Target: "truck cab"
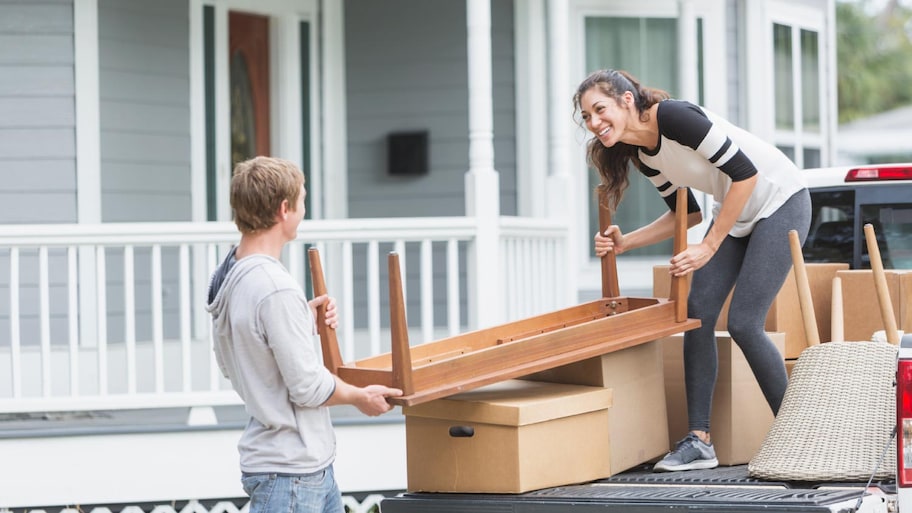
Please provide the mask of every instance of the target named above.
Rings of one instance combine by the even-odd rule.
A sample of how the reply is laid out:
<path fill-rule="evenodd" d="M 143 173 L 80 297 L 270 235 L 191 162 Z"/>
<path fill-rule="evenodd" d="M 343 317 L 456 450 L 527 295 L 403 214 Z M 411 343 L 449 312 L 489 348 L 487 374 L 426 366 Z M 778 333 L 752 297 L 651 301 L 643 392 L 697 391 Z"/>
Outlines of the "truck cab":
<path fill-rule="evenodd" d="M 848 262 L 853 269 L 870 269 L 870 261 L 864 241 L 863 226 L 867 223 L 872 223 L 885 269 L 912 269 L 912 163 L 813 169 L 805 170 L 812 201 L 812 221 L 807 240 L 803 248 L 804 259 L 808 262 Z"/>

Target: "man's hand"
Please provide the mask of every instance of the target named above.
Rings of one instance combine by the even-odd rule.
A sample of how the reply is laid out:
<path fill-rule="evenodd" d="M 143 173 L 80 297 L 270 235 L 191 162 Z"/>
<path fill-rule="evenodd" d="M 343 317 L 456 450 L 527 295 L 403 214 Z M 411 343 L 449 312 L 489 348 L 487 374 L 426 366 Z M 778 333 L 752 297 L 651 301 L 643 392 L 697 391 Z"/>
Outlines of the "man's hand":
<path fill-rule="evenodd" d="M 336 305 L 335 299 L 331 296 L 327 295 L 322 295 L 313 299 L 308 302 L 312 310 L 315 320 L 317 317 L 317 308 L 324 305 L 326 306 L 325 313 L 325 321 L 326 325 L 333 329 L 337 328 L 338 323 Z"/>
<path fill-rule="evenodd" d="M 388 412 L 393 406 L 386 401 L 386 397 L 397 397 L 402 395 L 402 391 L 398 389 L 387 387 L 383 385 L 370 385 L 361 388 L 357 399 L 353 404 L 363 413 L 369 416 L 376 416 Z"/>

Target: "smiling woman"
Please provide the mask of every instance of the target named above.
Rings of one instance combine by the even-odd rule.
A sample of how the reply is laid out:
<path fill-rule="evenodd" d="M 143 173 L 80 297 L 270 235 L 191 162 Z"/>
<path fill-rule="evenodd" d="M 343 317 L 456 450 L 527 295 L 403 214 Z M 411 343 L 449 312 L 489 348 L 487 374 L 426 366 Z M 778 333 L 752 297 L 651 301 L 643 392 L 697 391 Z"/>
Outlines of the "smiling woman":
<path fill-rule="evenodd" d="M 688 188 L 688 226 L 698 224 L 703 217 L 690 189 L 696 189 L 714 197 L 712 221 L 702 241 L 675 254 L 670 261 L 670 274 L 678 277 L 693 274 L 687 317 L 699 319 L 702 327 L 684 333 L 684 359 L 690 433 L 654 467 L 658 472 L 713 468 L 719 464 L 710 438 L 710 411 L 718 364 L 714 327 L 725 299 L 733 289 L 727 329 L 746 357 L 774 414 L 778 411 L 788 381 L 782 358 L 763 328 L 766 313 L 792 266 L 787 234 L 794 229 L 804 240 L 810 223 L 810 198 L 800 171 L 779 149 L 690 101 L 672 100 L 666 92 L 643 86 L 628 72 L 609 69 L 592 72 L 579 86 L 573 100 L 585 126 L 593 135 L 587 146 L 588 162 L 597 170 L 601 180 L 599 187 L 607 196 L 610 208 L 615 209 L 623 197 L 632 167 L 648 178 L 670 209 L 647 225 L 625 233 L 615 224 L 595 234 L 595 255 L 603 257 L 667 240 L 673 233 L 674 212 L 678 209 L 672 192 L 681 187 Z"/>

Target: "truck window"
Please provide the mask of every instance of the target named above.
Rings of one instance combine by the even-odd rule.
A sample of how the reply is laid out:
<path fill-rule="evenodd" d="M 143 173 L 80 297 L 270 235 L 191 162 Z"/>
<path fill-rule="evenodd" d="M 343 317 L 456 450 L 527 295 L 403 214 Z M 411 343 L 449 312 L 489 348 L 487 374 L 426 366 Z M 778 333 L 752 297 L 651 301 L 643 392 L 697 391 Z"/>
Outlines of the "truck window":
<path fill-rule="evenodd" d="M 879 204 L 864 204 L 859 206 L 862 219 L 855 234 L 855 191 L 843 190 L 812 191 L 812 219 L 808 236 L 802 251 L 807 262 L 848 262 L 851 268 L 859 268 L 853 258 L 856 240 L 860 246 L 860 268 L 870 268 L 870 259 L 864 239 L 863 226 L 869 222 L 874 228 L 884 267 L 888 269 L 912 269 L 912 204 L 907 203 Z"/>
<path fill-rule="evenodd" d="M 853 262 L 854 237 L 853 233 L 855 193 L 851 190 L 830 191 L 815 191 L 811 193 L 812 207 L 812 217 L 808 236 L 803 249 L 805 260 L 809 262 Z"/>
<path fill-rule="evenodd" d="M 912 204 L 879 204 L 877 205 L 861 205 L 862 218 L 871 223 L 877 236 L 878 244 L 885 268 L 900 269 L 912 269 Z M 866 248 L 863 248 L 863 262 L 866 267 L 870 266 Z"/>

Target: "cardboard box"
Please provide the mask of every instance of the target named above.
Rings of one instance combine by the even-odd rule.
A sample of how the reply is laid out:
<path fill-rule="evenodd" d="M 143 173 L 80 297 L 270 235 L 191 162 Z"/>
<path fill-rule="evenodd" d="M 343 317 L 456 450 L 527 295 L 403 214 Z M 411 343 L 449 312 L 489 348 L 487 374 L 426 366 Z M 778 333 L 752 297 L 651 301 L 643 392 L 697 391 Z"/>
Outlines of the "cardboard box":
<path fill-rule="evenodd" d="M 608 427 L 612 393 L 610 389 L 519 380 L 509 380 L 445 398 L 403 408 L 406 420 L 407 480 L 408 491 L 514 493 L 595 480 L 610 476 Z"/>
<path fill-rule="evenodd" d="M 654 341 L 527 376 L 523 379 L 603 387 L 612 389 L 614 393 L 609 428 L 611 447 L 610 473 L 613 475 L 645 462 L 665 455 L 669 451 L 661 348 L 658 342 Z"/>
<path fill-rule="evenodd" d="M 807 348 L 807 341 L 800 307 L 794 270 L 791 270 L 770 308 L 766 319 L 765 328 L 768 332 L 785 332 L 785 358 L 797 358 L 803 350 Z M 848 269 L 848 263 L 807 263 L 805 266 L 811 291 L 820 342 L 830 341 L 831 325 L 832 282 L 837 273 Z M 654 297 L 668 297 L 670 290 L 669 265 L 654 266 L 653 273 L 654 282 L 653 289 Z M 715 327 L 716 331 L 727 331 L 729 303 L 731 299 L 731 293 L 725 302 Z"/>
<path fill-rule="evenodd" d="M 844 338 L 849 341 L 870 341 L 875 331 L 885 329 L 881 313 L 872 270 L 843 270 L 835 275 L 841 279 L 842 291 Z M 898 331 L 912 332 L 912 271 L 904 270 L 884 270 Z"/>
<path fill-rule="evenodd" d="M 796 364 L 797 363 L 797 359 L 786 359 L 785 362 L 786 370 L 789 377 L 790 377 L 792 370 Z"/>
<path fill-rule="evenodd" d="M 721 465 L 747 464 L 761 446 L 772 424 L 774 417 L 744 356 L 727 332 L 716 332 L 719 363 L 716 386 L 713 397 L 711 417 L 711 434 L 717 457 Z M 679 334 L 661 339 L 665 373 L 665 389 L 668 423 L 669 443 L 672 445 L 689 433 L 683 363 L 683 335 Z M 785 342 L 785 335 L 781 333 L 767 333 L 782 353 Z"/>

